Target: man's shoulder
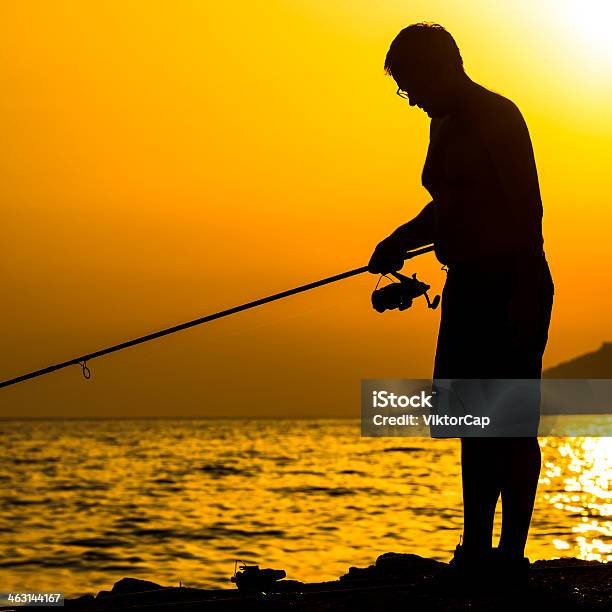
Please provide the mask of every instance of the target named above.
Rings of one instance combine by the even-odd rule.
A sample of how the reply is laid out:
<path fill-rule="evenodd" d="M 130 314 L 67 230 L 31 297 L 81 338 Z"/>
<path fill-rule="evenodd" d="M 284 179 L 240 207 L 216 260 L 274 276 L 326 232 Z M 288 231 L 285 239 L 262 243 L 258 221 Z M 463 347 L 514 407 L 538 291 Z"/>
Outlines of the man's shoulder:
<path fill-rule="evenodd" d="M 477 101 L 472 107 L 470 113 L 472 117 L 471 123 L 485 142 L 496 143 L 529 139 L 529 134 L 526 123 L 521 112 L 516 104 L 508 98 L 500 94 L 481 87 Z"/>
<path fill-rule="evenodd" d="M 484 125 L 488 124 L 499 127 L 506 123 L 523 124 L 524 122 L 523 116 L 517 105 L 510 99 L 496 92 L 487 89 L 483 87 L 479 93 L 478 98 L 478 102 L 475 106 L 474 110 L 478 118 Z"/>

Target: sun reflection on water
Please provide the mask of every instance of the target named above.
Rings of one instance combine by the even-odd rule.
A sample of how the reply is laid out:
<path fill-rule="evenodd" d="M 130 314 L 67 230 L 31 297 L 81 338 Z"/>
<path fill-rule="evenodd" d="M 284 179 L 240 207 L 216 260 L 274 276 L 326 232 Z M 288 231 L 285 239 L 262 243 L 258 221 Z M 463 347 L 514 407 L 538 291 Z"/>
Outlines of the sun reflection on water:
<path fill-rule="evenodd" d="M 612 479 L 612 438 L 542 438 L 541 443 L 545 458 L 540 483 L 546 486 L 546 492 L 541 496 L 544 500 L 567 515 L 572 523 L 571 529 L 573 536 L 567 539 L 552 539 L 554 546 L 564 556 L 571 554 L 582 559 L 604 561 L 612 561 L 612 523 L 609 518 L 612 514 L 612 491 L 609 486 Z"/>

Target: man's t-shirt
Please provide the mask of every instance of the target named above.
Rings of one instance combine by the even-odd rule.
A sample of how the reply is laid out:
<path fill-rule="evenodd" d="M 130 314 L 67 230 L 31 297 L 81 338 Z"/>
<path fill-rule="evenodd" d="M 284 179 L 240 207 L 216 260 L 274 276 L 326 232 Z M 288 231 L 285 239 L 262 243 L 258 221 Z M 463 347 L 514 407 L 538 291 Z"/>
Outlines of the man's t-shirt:
<path fill-rule="evenodd" d="M 541 222 L 542 206 L 533 151 L 526 124 L 518 108 L 508 99 L 475 85 L 464 98 L 459 109 L 445 117 L 431 120 L 430 143 L 422 175 L 422 182 L 433 198 L 432 206 L 434 241 L 437 257 L 442 263 L 450 265 L 471 260 L 490 260 L 498 256 L 535 253 L 541 253 L 543 245 Z"/>

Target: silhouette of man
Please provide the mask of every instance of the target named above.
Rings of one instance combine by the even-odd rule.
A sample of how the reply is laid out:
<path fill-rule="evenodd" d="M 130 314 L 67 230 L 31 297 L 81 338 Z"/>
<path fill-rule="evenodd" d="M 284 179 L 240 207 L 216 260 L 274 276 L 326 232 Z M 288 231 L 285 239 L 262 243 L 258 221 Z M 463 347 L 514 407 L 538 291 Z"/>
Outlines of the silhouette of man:
<path fill-rule="evenodd" d="M 395 37 L 385 59 L 385 70 L 398 84 L 397 94 L 423 110 L 431 119 L 430 140 L 421 180 L 432 199 L 415 218 L 397 229 L 377 246 L 368 265 L 371 273 L 386 273 L 401 269 L 405 251 L 433 243 L 438 260 L 448 268 L 442 299 L 441 319 L 434 368 L 434 379 L 541 379 L 542 356 L 547 340 L 554 288 L 544 253 L 541 224 L 542 208 L 533 150 L 525 121 L 514 103 L 472 81 L 465 72 L 460 52 L 452 36 L 439 24 L 420 23 L 408 26 Z M 464 514 L 463 544 L 457 547 L 450 571 L 463 579 L 481 577 L 487 571 L 508 584 L 526 581 L 529 562 L 523 556 L 542 462 L 536 430 L 528 437 L 461 438 L 461 455 Z M 502 531 L 498 549 L 491 545 L 495 506 L 501 494 L 503 506 Z"/>

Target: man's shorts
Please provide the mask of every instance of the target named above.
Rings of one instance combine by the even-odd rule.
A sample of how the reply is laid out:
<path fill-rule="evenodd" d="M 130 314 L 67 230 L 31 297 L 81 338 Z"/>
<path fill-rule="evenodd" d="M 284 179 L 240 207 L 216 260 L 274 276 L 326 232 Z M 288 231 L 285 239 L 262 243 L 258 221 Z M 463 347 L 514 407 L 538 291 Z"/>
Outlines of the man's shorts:
<path fill-rule="evenodd" d="M 448 273 L 442 296 L 441 318 L 434 369 L 434 379 L 458 379 L 455 409 L 460 413 L 483 409 L 482 402 L 474 398 L 485 398 L 485 404 L 497 411 L 497 422 L 503 426 L 499 435 L 519 435 L 536 434 L 539 420 L 539 381 L 541 377 L 542 357 L 546 345 L 553 301 L 554 287 L 544 254 L 520 261 L 504 258 L 448 266 Z M 531 384 L 517 384 L 513 386 L 494 382 L 502 380 L 530 380 Z M 518 301 L 523 309 L 522 316 L 517 316 L 513 306 Z M 512 427 L 514 423 L 519 423 L 518 429 Z"/>

